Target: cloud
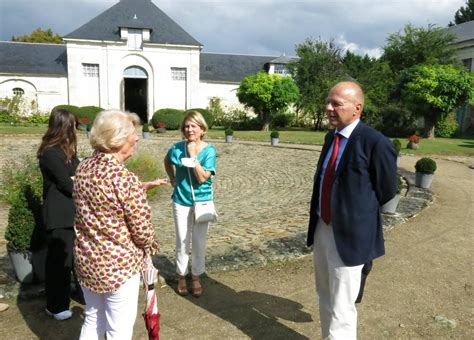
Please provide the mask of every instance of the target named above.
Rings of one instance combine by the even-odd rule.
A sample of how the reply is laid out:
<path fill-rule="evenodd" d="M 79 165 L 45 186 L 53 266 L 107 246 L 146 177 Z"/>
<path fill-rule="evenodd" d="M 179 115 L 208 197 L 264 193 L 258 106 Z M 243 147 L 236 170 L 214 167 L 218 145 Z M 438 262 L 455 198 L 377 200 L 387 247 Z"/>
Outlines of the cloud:
<path fill-rule="evenodd" d="M 231 53 L 267 55 L 294 54 L 295 45 L 300 44 L 310 37 L 315 38 L 320 37 L 325 40 L 335 39 L 341 48 L 348 49 L 356 53 L 374 56 L 380 55 L 388 35 L 402 29 L 405 24 L 411 23 L 417 26 L 426 26 L 430 24 L 445 26 L 452 20 L 457 9 L 464 5 L 464 0 L 297 0 L 157 0 L 153 2 L 203 45 L 206 52 Z M 38 27 L 49 28 L 61 35 L 65 35 L 84 24 L 103 11 L 117 3 L 117 0 L 16 0 L 0 2 L 0 40 L 10 40 L 12 35 L 27 34 Z"/>

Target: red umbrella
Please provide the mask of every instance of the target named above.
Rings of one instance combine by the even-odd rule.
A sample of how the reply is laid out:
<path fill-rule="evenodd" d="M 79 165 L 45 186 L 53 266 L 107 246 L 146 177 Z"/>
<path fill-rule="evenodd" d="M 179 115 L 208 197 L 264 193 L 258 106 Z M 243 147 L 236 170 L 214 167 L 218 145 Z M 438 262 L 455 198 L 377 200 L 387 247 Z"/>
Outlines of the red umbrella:
<path fill-rule="evenodd" d="M 142 273 L 145 290 L 145 310 L 143 314 L 142 314 L 145 321 L 145 325 L 148 332 L 149 340 L 159 340 L 160 319 L 160 315 L 158 311 L 158 306 L 156 300 L 156 295 L 154 283 L 157 277 L 158 271 L 153 265 L 153 264 L 150 258 L 146 263 L 143 273 Z"/>

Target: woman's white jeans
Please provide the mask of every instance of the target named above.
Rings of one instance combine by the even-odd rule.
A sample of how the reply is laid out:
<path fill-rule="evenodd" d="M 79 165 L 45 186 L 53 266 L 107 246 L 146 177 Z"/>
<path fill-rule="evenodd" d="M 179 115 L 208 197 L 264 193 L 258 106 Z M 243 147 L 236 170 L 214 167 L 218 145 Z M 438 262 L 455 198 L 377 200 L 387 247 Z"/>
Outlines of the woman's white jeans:
<path fill-rule="evenodd" d="M 199 276 L 205 272 L 205 253 L 207 237 L 207 234 L 209 223 L 194 223 L 194 212 L 192 207 L 183 206 L 173 202 L 173 212 L 175 224 L 176 236 L 176 255 L 177 273 L 183 276 L 187 274 L 188 270 L 189 255 L 191 242 L 192 237 L 192 254 L 191 273 L 195 276 Z"/>
<path fill-rule="evenodd" d="M 82 287 L 86 303 L 85 312 L 85 317 L 80 336 L 80 340 L 103 339 L 105 334 L 107 340 L 132 339 L 134 325 L 137 313 L 138 297 L 139 293 L 140 273 L 134 275 L 128 280 L 115 293 L 105 293 L 101 294 L 95 293 L 86 288 Z"/>

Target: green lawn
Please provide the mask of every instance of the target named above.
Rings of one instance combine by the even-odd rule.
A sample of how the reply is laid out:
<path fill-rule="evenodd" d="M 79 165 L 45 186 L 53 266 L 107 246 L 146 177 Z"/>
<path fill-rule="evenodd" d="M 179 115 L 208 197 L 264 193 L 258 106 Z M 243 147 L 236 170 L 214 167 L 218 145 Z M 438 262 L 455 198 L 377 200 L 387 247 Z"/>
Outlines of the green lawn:
<path fill-rule="evenodd" d="M 437 138 L 433 140 L 426 139 L 422 139 L 418 150 L 406 149 L 407 139 L 400 138 L 402 146 L 401 152 L 407 154 L 438 154 L 443 155 L 450 154 L 474 156 L 474 137 L 467 138 Z M 287 129 L 280 132 L 280 143 L 317 144 L 322 145 L 325 133 L 323 132 L 317 132 L 300 129 Z M 29 126 L 31 127 L 18 126 L 0 125 L 0 135 L 42 134 L 46 131 L 46 125 L 40 126 Z M 265 141 L 270 141 L 270 132 L 254 131 L 234 131 L 234 140 Z M 208 134 L 209 138 L 214 139 L 224 139 L 224 128 L 218 127 L 210 130 Z M 168 131 L 161 136 L 181 138 L 181 131 Z M 157 136 L 153 132 L 151 136 Z"/>

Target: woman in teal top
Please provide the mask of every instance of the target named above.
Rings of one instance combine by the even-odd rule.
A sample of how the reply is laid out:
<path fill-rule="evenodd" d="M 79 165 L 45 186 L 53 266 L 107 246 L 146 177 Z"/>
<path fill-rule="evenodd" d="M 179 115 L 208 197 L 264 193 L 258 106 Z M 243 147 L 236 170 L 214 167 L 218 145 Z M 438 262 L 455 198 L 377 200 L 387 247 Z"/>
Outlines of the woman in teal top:
<path fill-rule="evenodd" d="M 181 125 L 181 131 L 186 140 L 174 144 L 169 150 L 164 160 L 164 166 L 174 189 L 172 197 L 176 236 L 176 259 L 178 279 L 178 285 L 177 290 L 179 294 L 185 296 L 188 292 L 186 277 L 188 270 L 189 254 L 191 239 L 193 248 L 191 266 L 192 281 L 191 286 L 193 296 L 198 297 L 203 293 L 199 278 L 205 271 L 205 250 L 208 227 L 209 223 L 194 223 L 193 196 L 191 189 L 191 184 L 194 191 L 195 201 L 208 201 L 213 200 L 212 178 L 216 173 L 216 150 L 213 145 L 207 143 L 203 140 L 208 128 L 203 116 L 198 111 L 191 111 L 185 116 Z"/>

